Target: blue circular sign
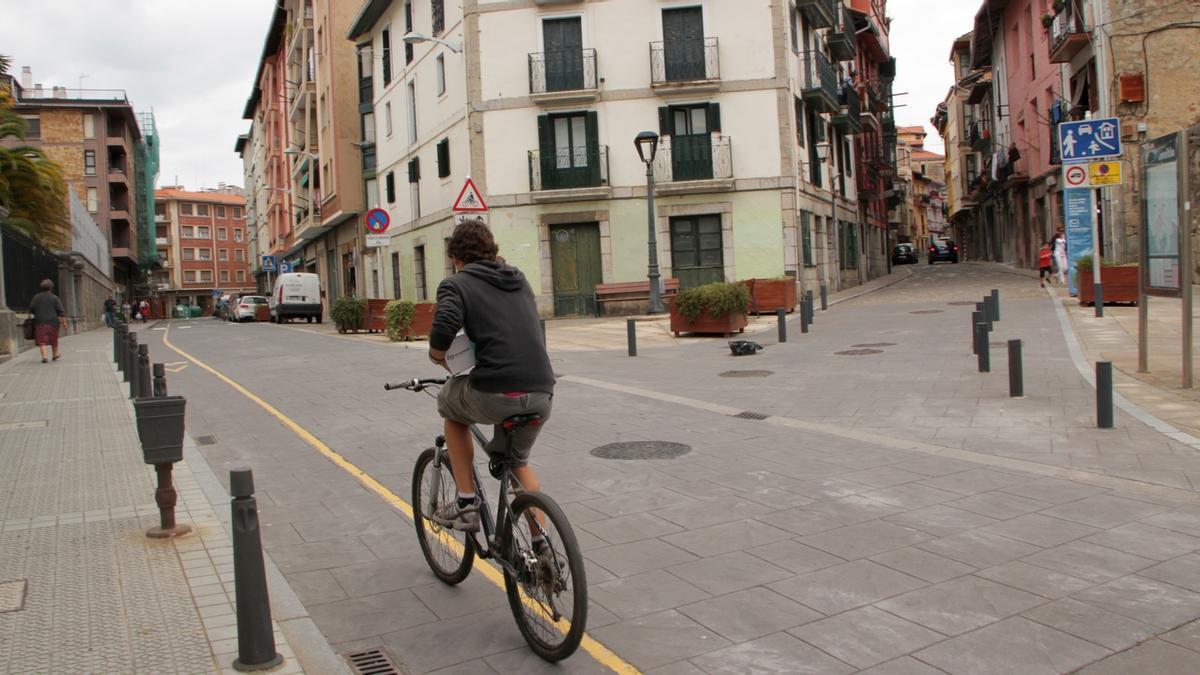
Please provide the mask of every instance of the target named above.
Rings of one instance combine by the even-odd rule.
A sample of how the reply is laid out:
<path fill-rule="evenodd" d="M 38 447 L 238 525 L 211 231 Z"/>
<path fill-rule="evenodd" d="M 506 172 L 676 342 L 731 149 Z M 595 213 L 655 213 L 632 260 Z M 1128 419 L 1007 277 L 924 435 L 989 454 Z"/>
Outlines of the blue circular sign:
<path fill-rule="evenodd" d="M 390 218 L 388 214 L 385 210 L 378 208 L 369 210 L 366 216 L 366 226 L 369 231 L 374 234 L 382 234 L 388 229 L 390 222 Z"/>

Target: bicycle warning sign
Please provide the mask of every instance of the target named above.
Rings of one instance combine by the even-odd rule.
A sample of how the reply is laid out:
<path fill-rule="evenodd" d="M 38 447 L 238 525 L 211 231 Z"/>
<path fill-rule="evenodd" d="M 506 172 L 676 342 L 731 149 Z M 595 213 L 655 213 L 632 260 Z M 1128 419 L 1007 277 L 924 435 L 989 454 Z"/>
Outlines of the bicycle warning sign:
<path fill-rule="evenodd" d="M 453 212 L 467 212 L 486 213 L 488 209 L 471 178 L 468 177 L 465 182 L 452 208 Z"/>

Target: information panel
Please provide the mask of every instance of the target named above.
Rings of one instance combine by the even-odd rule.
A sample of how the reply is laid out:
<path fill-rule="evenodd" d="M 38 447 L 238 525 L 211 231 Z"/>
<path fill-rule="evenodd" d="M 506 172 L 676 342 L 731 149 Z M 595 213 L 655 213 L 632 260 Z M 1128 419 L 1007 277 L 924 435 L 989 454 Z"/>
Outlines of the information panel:
<path fill-rule="evenodd" d="M 1178 134 L 1171 134 L 1143 144 L 1142 153 L 1144 189 L 1143 238 L 1142 244 L 1146 293 L 1154 295 L 1178 296 L 1180 292 L 1180 243 L 1178 157 Z"/>

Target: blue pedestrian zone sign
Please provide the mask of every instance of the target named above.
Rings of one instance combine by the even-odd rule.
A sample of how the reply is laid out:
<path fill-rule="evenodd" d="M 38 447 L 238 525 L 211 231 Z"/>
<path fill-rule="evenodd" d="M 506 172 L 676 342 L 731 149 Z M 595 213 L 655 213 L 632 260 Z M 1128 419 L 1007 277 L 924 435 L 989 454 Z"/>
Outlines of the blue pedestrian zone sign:
<path fill-rule="evenodd" d="M 1079 162 L 1121 155 L 1120 123 L 1118 118 L 1104 118 L 1098 119 L 1059 123 L 1058 136 L 1061 158 L 1064 163 Z"/>
<path fill-rule="evenodd" d="M 291 263 L 287 261 L 280 262 L 279 271 L 282 273 L 289 273 L 292 271 L 292 267 Z"/>
<path fill-rule="evenodd" d="M 276 257 L 272 255 L 263 255 L 261 267 L 263 271 L 276 271 Z"/>

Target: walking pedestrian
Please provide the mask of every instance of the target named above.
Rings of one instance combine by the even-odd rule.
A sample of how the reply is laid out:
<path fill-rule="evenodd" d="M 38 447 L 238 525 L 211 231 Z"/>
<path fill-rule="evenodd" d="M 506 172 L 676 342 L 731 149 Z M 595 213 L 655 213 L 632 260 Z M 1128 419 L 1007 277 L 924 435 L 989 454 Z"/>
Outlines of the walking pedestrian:
<path fill-rule="evenodd" d="M 150 306 L 147 300 L 143 299 L 139 305 L 139 313 L 142 323 L 147 323 L 148 317 L 150 310 Z"/>
<path fill-rule="evenodd" d="M 129 302 L 124 302 L 122 305 L 122 320 L 129 322 L 133 320 L 133 317 L 131 311 L 131 306 Z"/>
<path fill-rule="evenodd" d="M 34 321 L 35 333 L 35 343 L 39 348 L 43 364 L 48 362 L 48 348 L 52 349 L 53 360 L 58 361 L 61 356 L 59 348 L 59 328 L 66 326 L 66 313 L 60 300 L 53 292 L 53 282 L 49 279 L 44 279 L 40 284 L 41 291 L 33 297 L 29 305 L 29 311 Z"/>
<path fill-rule="evenodd" d="M 1052 242 L 1052 246 L 1054 262 L 1060 285 L 1066 285 L 1067 261 L 1067 255 L 1066 242 L 1062 227 L 1060 225 L 1057 229 Z"/>
<path fill-rule="evenodd" d="M 1053 256 L 1051 242 L 1047 241 L 1042 246 L 1039 253 L 1039 287 L 1045 287 L 1047 279 L 1053 281 L 1053 275 L 1052 262 Z"/>
<path fill-rule="evenodd" d="M 110 296 L 104 301 L 103 308 L 104 320 L 107 327 L 112 328 L 115 326 L 116 301 Z"/>

